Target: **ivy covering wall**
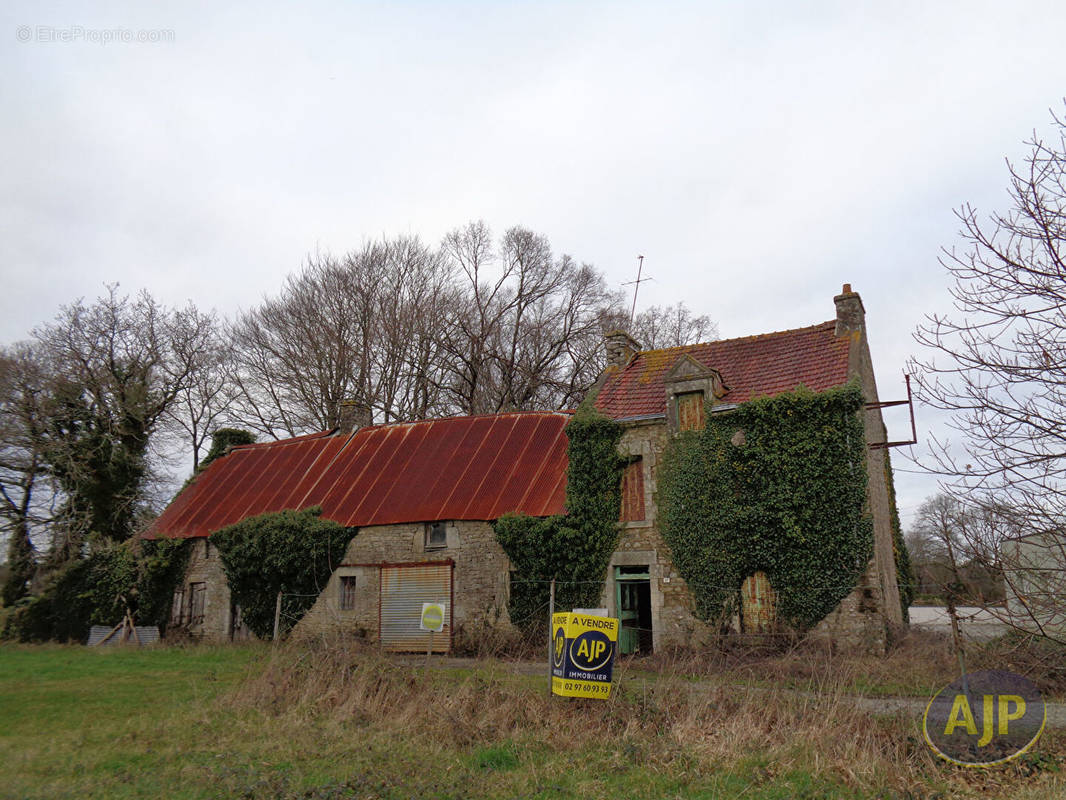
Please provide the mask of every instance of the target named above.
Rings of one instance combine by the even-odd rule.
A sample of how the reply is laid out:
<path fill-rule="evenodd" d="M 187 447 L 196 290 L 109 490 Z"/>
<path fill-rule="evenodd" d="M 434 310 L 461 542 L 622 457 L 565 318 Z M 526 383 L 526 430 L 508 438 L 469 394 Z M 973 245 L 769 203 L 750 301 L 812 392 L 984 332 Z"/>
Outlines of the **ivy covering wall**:
<path fill-rule="evenodd" d="M 131 608 L 137 625 L 156 625 L 163 629 L 168 621 L 172 596 L 185 571 L 189 550 L 185 540 L 150 540 L 134 539 L 121 543 L 95 542 L 89 556 L 72 564 L 51 577 L 47 586 L 37 596 L 22 601 L 10 610 L 4 625 L 3 637 L 23 641 L 86 641 L 92 625 L 114 625 L 121 621 L 127 606 Z"/>
<path fill-rule="evenodd" d="M 347 545 L 354 535 L 350 529 L 320 517 L 321 508 L 315 507 L 300 511 L 284 511 L 251 517 L 213 533 L 209 539 L 218 549 L 234 603 L 240 605 L 244 621 L 257 636 L 264 638 L 272 637 L 277 593 L 282 591 L 282 632 L 289 630 L 314 603 L 335 569 L 342 561 Z"/>
<path fill-rule="evenodd" d="M 893 550 L 903 621 L 909 623 L 909 608 L 914 599 L 917 589 L 917 581 L 903 534 L 897 506 L 893 472 L 889 455 L 885 455 L 885 476 L 889 499 L 893 537 Z"/>
<path fill-rule="evenodd" d="M 822 619 L 853 589 L 873 553 L 872 521 L 865 508 L 867 478 L 861 392 L 855 384 L 817 394 L 805 389 L 748 402 L 731 412 L 706 415 L 706 429 L 683 433 L 668 444 L 660 471 L 658 497 L 661 534 L 672 550 L 675 565 L 688 584 L 699 618 L 717 621 L 733 615 L 742 580 L 757 571 L 765 571 L 776 594 L 778 620 L 795 629 L 806 630 Z"/>
<path fill-rule="evenodd" d="M 617 450 L 624 429 L 611 419 L 597 412 L 586 401 L 567 425 L 569 467 L 567 475 L 566 511 L 564 515 L 542 518 L 513 514 L 504 515 L 494 525 L 497 538 L 511 562 L 514 578 L 511 585 L 509 612 L 512 623 L 521 626 L 537 626 L 546 623 L 550 579 L 557 579 L 556 602 L 558 609 L 596 606 L 599 602 L 609 562 L 618 542 L 621 497 L 620 489 L 623 460 Z"/>

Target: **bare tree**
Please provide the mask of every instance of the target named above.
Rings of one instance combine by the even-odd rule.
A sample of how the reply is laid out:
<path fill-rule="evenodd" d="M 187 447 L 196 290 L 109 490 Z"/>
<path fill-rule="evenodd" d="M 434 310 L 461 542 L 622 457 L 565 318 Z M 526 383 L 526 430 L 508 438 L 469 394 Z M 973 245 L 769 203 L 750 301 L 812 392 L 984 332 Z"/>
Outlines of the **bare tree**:
<path fill-rule="evenodd" d="M 356 401 L 383 421 L 421 417 L 437 410 L 438 327 L 456 303 L 442 258 L 415 238 L 402 238 L 370 243 L 340 259 L 329 256 L 314 256 L 299 274 L 288 278 L 280 294 L 241 316 L 232 329 L 235 379 L 240 390 L 237 416 L 245 424 L 270 436 L 291 436 L 338 426 L 343 402 Z"/>
<path fill-rule="evenodd" d="M 620 314 L 621 296 L 607 288 L 602 274 L 587 264 L 580 265 L 567 255 L 555 257 L 546 238 L 521 227 L 510 228 L 495 247 L 486 223 L 478 221 L 450 233 L 443 242 L 443 251 L 463 279 L 464 306 L 455 315 L 445 337 L 447 395 L 461 413 L 492 413 L 505 410 L 568 407 L 578 403 L 604 366 L 601 338 L 609 320 Z"/>
<path fill-rule="evenodd" d="M 928 316 L 914 336 L 929 354 L 912 360 L 919 400 L 948 412 L 959 442 L 934 441 L 932 460 L 927 467 L 943 476 L 943 485 L 955 496 L 984 511 L 1007 510 L 1021 537 L 1057 542 L 1066 526 L 1066 312 L 1066 120 L 1053 114 L 1054 135 L 1048 140 L 1033 132 L 1029 155 L 1021 167 L 1008 162 L 1011 209 L 983 220 L 971 205 L 958 210 L 963 248 L 946 252 L 940 261 L 954 279 L 955 314 Z M 1066 573 L 1066 559 L 1044 563 L 1044 568 Z M 1007 575 L 1025 574 L 1021 563 L 1002 564 Z M 1054 545 L 1046 554 L 1056 557 Z"/>
<path fill-rule="evenodd" d="M 665 307 L 652 306 L 635 316 L 630 334 L 647 349 L 657 349 L 680 346 L 718 339 L 718 328 L 706 315 L 694 316 L 682 301 L 677 304 Z"/>

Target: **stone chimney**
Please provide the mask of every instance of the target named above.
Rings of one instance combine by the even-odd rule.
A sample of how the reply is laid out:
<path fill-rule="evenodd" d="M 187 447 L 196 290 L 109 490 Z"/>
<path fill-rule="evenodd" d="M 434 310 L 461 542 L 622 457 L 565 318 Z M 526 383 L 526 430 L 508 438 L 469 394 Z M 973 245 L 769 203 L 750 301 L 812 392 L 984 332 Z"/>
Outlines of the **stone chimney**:
<path fill-rule="evenodd" d="M 624 331 L 618 329 L 606 332 L 604 336 L 608 367 L 614 366 L 621 368 L 627 365 L 631 358 L 642 349 L 640 343 Z"/>
<path fill-rule="evenodd" d="M 836 308 L 836 320 L 835 335 L 841 336 L 857 332 L 862 333 L 865 329 L 865 310 L 860 295 L 852 290 L 851 284 L 845 283 L 841 294 L 834 297 L 834 301 Z"/>
<path fill-rule="evenodd" d="M 373 424 L 372 411 L 365 403 L 355 400 L 341 401 L 338 433 L 351 433 L 359 429 Z"/>

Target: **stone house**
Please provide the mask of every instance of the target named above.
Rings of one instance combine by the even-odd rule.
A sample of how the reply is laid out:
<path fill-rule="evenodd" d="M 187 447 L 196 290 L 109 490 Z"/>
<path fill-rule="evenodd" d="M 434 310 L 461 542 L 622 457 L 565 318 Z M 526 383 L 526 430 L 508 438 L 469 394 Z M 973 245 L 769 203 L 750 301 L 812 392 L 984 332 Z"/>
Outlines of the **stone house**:
<path fill-rule="evenodd" d="M 232 604 L 219 553 L 207 536 L 224 527 L 257 514 L 319 506 L 324 517 L 351 529 L 354 537 L 315 604 L 300 623 L 298 633 L 326 628 L 365 635 L 397 650 L 425 648 L 425 635 L 419 631 L 417 612 L 423 602 L 443 602 L 446 607 L 444 632 L 434 640 L 434 650 L 448 651 L 455 631 L 482 624 L 507 625 L 509 561 L 495 538 L 492 522 L 507 511 L 545 517 L 563 512 L 567 464 L 565 427 L 571 414 L 560 412 L 522 412 L 361 427 L 354 431 L 327 432 L 276 442 L 240 446 L 216 461 L 173 501 L 145 535 L 149 537 L 177 537 L 194 539 L 187 574 L 174 596 L 171 626 L 201 639 L 221 641 L 245 636 L 238 608 Z"/>
<path fill-rule="evenodd" d="M 211 532 L 255 514 L 320 505 L 325 516 L 354 530 L 345 557 L 298 628 L 305 633 L 327 628 L 365 635 L 395 650 L 425 648 L 413 609 L 423 602 L 446 602 L 446 634 L 435 639 L 435 650 L 447 651 L 457 630 L 483 625 L 506 625 L 510 563 L 495 537 L 491 523 L 506 511 L 546 517 L 563 512 L 567 463 L 566 412 L 525 412 L 363 427 L 353 432 L 327 432 L 285 441 L 239 447 L 215 462 L 173 502 L 146 535 L 198 538 L 184 585 L 175 596 L 174 623 L 213 640 L 240 637 L 239 610 L 232 607 L 217 553 L 206 538 Z M 886 442 L 866 333 L 864 306 L 847 284 L 835 302 L 836 318 L 806 328 L 646 352 L 623 331 L 606 335 L 608 366 L 593 390 L 595 408 L 624 425 L 620 449 L 627 462 L 623 478 L 619 544 L 609 563 L 601 605 L 622 619 L 622 652 L 698 643 L 707 629 L 693 614 L 691 598 L 658 529 L 656 495 L 659 462 L 671 435 L 703 424 L 704 413 L 725 413 L 752 398 L 794 390 L 801 385 L 817 392 L 859 381 L 867 404 L 864 425 L 867 444 Z M 887 450 L 866 448 L 867 506 L 874 523 L 874 554 L 860 583 L 817 628 L 816 633 L 882 651 L 891 630 L 903 624 L 894 560 L 891 499 L 887 483 Z M 759 612 L 773 589 L 756 573 L 741 585 L 741 630 L 760 631 Z"/>
<path fill-rule="evenodd" d="M 626 427 L 620 447 L 629 461 L 623 480 L 623 528 L 619 545 L 609 565 L 604 603 L 611 614 L 622 618 L 622 649 L 647 649 L 699 639 L 707 629 L 694 618 L 686 585 L 674 567 L 657 525 L 656 485 L 660 461 L 669 438 L 679 431 L 703 427 L 704 413 L 726 413 L 747 400 L 793 390 L 802 385 L 817 393 L 858 380 L 868 407 L 863 416 L 867 444 L 886 442 L 866 330 L 864 305 L 848 284 L 834 300 L 836 319 L 798 329 L 645 352 L 623 331 L 607 334 L 608 365 L 596 388 L 595 407 Z M 904 625 L 894 558 L 891 499 L 887 483 L 887 449 L 866 448 L 867 506 L 874 523 L 874 554 L 859 585 L 815 630 L 819 633 L 875 651 L 883 650 L 891 630 Z M 733 625 L 755 633 L 764 627 L 756 620 L 773 588 L 764 584 L 765 575 L 755 574 L 740 586 L 741 616 Z M 644 640 L 626 640 L 627 617 Z"/>

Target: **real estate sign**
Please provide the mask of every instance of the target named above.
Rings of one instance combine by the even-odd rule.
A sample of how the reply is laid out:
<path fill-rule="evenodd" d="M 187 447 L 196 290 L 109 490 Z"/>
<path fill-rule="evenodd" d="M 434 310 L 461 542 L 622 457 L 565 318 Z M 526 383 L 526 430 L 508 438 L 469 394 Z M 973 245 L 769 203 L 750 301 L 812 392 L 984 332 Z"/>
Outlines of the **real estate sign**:
<path fill-rule="evenodd" d="M 617 646 L 619 619 L 573 612 L 555 614 L 552 618 L 553 643 L 551 663 L 553 693 L 560 696 L 606 698 L 610 695 L 613 662 Z"/>

